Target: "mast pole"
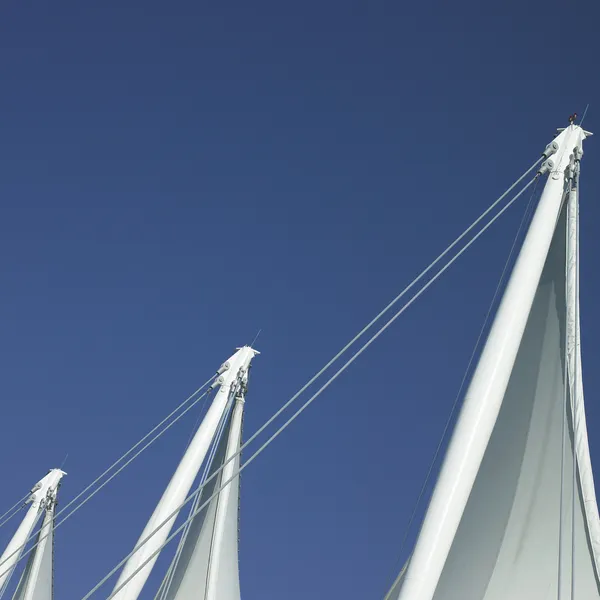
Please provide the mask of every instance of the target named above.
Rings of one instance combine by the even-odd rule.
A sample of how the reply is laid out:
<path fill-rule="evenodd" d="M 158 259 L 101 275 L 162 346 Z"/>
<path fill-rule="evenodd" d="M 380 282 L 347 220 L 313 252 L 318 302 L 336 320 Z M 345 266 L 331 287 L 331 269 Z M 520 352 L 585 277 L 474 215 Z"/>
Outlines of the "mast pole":
<path fill-rule="evenodd" d="M 0 597 L 4 594 L 5 588 L 26 543 L 43 511 L 54 505 L 58 488 L 62 478 L 66 473 L 59 469 L 53 469 L 32 488 L 31 495 L 27 501 L 31 505 L 19 527 L 10 541 L 0 559 Z"/>
<path fill-rule="evenodd" d="M 184 501 L 188 494 L 207 453 L 224 413 L 246 377 L 251 360 L 258 352 L 247 346 L 243 346 L 219 369 L 221 374 L 216 383 L 220 388 L 159 502 L 138 541 L 135 547 L 142 545 L 126 562 L 114 589 L 118 589 L 151 555 L 161 547 L 169 535 L 178 514 L 173 514 Z M 156 555 L 120 590 L 114 596 L 114 600 L 137 600 L 159 555 Z"/>
<path fill-rule="evenodd" d="M 554 141 L 558 145 L 555 156 L 543 163 L 541 171 L 551 171 L 512 273 L 463 403 L 426 515 L 397 600 L 432 600 L 497 418 L 526 325 L 563 202 L 565 186 L 565 170 L 576 147 L 580 147 L 586 133 L 579 126 L 569 125 Z"/>
<path fill-rule="evenodd" d="M 215 520 L 208 567 L 205 600 L 218 600 L 217 580 L 219 571 L 219 564 L 225 529 L 226 520 L 232 487 L 238 484 L 232 478 L 240 460 L 230 460 L 239 449 L 240 445 L 245 397 L 245 391 L 247 383 L 247 372 L 244 382 L 236 398 L 231 420 L 230 429 L 227 444 L 223 470 L 221 476 L 221 481 L 230 481 L 218 495 Z"/>

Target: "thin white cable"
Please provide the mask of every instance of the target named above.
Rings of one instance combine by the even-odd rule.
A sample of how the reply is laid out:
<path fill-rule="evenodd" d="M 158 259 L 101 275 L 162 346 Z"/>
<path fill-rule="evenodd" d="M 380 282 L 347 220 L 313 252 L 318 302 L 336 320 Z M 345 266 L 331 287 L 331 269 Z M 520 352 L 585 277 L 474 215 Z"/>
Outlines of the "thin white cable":
<path fill-rule="evenodd" d="M 86 497 L 63 518 L 59 521 L 56 521 L 58 516 L 65 512 L 68 507 L 72 505 L 105 476 L 117 465 L 128 456 L 192 399 L 204 388 L 214 380 L 215 376 L 213 376 L 208 380 L 143 437 L 74 498 L 55 515 L 55 523 L 52 529 L 53 532 L 57 528 L 74 514 L 121 472 L 154 442 L 159 438 L 211 391 L 210 388 L 202 394 L 193 400 L 185 410 L 178 415 L 165 427 L 157 434 L 116 471 L 97 488 Z M 37 547 L 37 545 L 49 534 L 46 534 L 19 557 L 18 563 Z M 0 563 L 0 567 L 19 551 L 18 549 Z M 25 544 L 34 538 L 34 533 L 27 538 Z M 0 573 L 0 577 L 5 574 L 8 570 Z"/>
<path fill-rule="evenodd" d="M 544 158 L 544 156 L 534 162 L 532 166 L 526 171 L 500 196 L 466 229 L 418 275 L 386 306 L 344 346 L 314 375 L 308 381 L 250 437 L 228 461 L 233 460 L 251 443 L 274 421 L 309 387 L 326 371 L 357 341 L 423 278 L 497 206 Z"/>
<path fill-rule="evenodd" d="M 228 461 L 222 465 L 221 469 L 229 462 L 233 460 L 271 424 L 309 387 L 327 370 L 360 338 L 385 314 L 421 280 L 487 216 L 527 175 L 531 173 L 543 159 L 543 157 L 536 161 L 466 229 L 418 275 L 386 306 L 343 347 L 303 386 L 250 437 Z M 216 476 L 219 470 L 210 477 Z"/>
<path fill-rule="evenodd" d="M 0 518 L 0 527 L 4 526 L 7 523 L 22 510 L 26 507 L 25 500 L 31 495 L 29 494 L 26 496 L 16 504 Z"/>
<path fill-rule="evenodd" d="M 25 496 L 18 501 L 10 508 L 3 514 L 0 517 L 0 521 L 1 521 L 10 513 L 16 508 L 23 504 L 29 497 L 31 494 L 31 492 L 28 492 Z"/>
<path fill-rule="evenodd" d="M 237 453 L 226 462 L 229 462 L 242 452 L 244 448 L 254 440 L 336 361 L 411 289 L 462 240 L 542 161 L 543 157 L 537 160 L 500 196 L 464 231 L 416 277 L 381 311 L 364 327 L 297 392 L 241 446 Z M 212 377 L 134 446 L 63 508 L 56 516 L 57 517 L 92 487 L 126 456 L 130 453 L 146 439 L 197 393 L 212 381 Z M 58 527 L 65 519 L 56 524 L 54 528 Z M 78 507 L 66 517 L 71 516 Z M 218 471 L 210 477 L 217 476 Z"/>
<path fill-rule="evenodd" d="M 532 166 L 526 171 L 485 211 L 424 270 L 397 296 L 349 342 L 290 399 L 242 445 L 238 451 L 211 476 L 207 482 L 219 473 L 223 467 L 241 453 L 243 449 L 259 435 L 311 385 L 319 377 L 369 329 L 446 255 L 486 216 L 542 161 L 543 157 L 534 162 Z M 212 377 L 143 438 L 66 505 L 57 513 L 57 517 L 91 488 L 146 439 L 204 387 L 214 379 Z M 82 501 L 75 509 L 53 527 L 53 531 L 79 509 L 133 460 L 151 444 L 147 444 L 146 446 L 87 498 Z M 23 558 L 33 550 L 41 540 L 40 540 L 18 559 Z M 10 557 L 7 557 L 0 565 L 4 564 Z M 152 444 L 162 433 L 151 441 Z M 26 540 L 31 541 L 32 536 Z"/>
<path fill-rule="evenodd" d="M 379 337 L 395 322 L 397 318 L 425 292 L 479 237 L 537 180 L 537 176 L 529 182 L 478 231 L 430 280 L 426 283 L 358 350 L 329 379 L 265 442 L 254 453 L 244 464 L 240 466 L 228 480 L 221 484 L 219 488 L 189 516 L 187 520 L 174 531 L 157 550 L 150 555 L 143 563 L 106 598 L 110 600 L 174 538 L 186 525 L 188 521 L 192 519 L 215 497 L 253 461 L 327 388 Z M 236 457 L 241 451 L 257 434 L 253 435 L 237 452 L 216 471 L 161 523 L 126 556 L 101 580 L 81 600 L 87 600 L 109 579 L 124 565 L 126 561 L 142 547 L 151 537 L 167 523 L 189 502 L 197 496 L 208 482 L 222 471 L 225 465 Z"/>

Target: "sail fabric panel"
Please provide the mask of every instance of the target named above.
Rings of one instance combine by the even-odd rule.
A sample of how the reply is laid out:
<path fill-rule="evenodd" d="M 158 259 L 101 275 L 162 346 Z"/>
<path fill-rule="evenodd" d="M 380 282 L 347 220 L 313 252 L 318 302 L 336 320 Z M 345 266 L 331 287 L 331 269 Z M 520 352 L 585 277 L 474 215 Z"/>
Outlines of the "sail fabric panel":
<path fill-rule="evenodd" d="M 218 495 L 193 519 L 183 546 L 168 589 L 165 596 L 166 600 L 208 600 L 210 591 L 218 590 L 216 597 L 220 600 L 240 600 L 238 553 L 239 476 L 236 476 L 224 490 Z M 240 430 L 232 425 L 235 409 L 230 416 L 221 438 L 209 476 L 213 475 L 224 463 L 230 449 L 240 450 Z M 224 522 L 223 538 L 218 557 L 215 557 L 213 551 L 217 511 L 225 490 L 229 490 Z M 207 483 L 202 493 L 201 504 L 215 492 L 223 484 L 222 471 Z M 215 559 L 219 560 L 215 581 L 211 582 L 211 590 L 208 589 L 209 565 Z M 239 454 L 232 462 L 235 472 L 239 467 Z"/>
<path fill-rule="evenodd" d="M 565 404 L 565 337 L 567 325 L 565 288 L 566 216 L 564 211 L 558 224 L 500 411 L 474 485 L 435 592 L 434 600 L 544 600 L 557 597 L 560 529 L 562 521 L 562 557 L 561 578 L 564 595 L 570 589 L 571 575 L 572 455 L 576 444 L 578 455 L 586 453 L 589 462 L 584 423 L 579 414 L 583 409 L 583 395 L 578 393 L 575 411 L 579 438 L 574 445 L 570 396 Z M 593 547 L 595 542 L 586 507 L 592 497 L 588 487 L 594 488 L 590 470 L 578 482 L 575 498 L 575 575 L 577 596 L 591 600 L 600 598 Z M 566 416 L 565 443 L 563 470 L 563 424 Z M 591 512 L 597 514 L 594 495 Z M 561 487 L 563 492 L 561 516 Z M 579 463 L 585 469 L 585 460 Z"/>
<path fill-rule="evenodd" d="M 54 509 L 48 509 L 45 514 L 44 520 L 35 542 L 36 546 L 30 554 L 24 571 L 12 600 L 53 600 L 53 525 Z"/>

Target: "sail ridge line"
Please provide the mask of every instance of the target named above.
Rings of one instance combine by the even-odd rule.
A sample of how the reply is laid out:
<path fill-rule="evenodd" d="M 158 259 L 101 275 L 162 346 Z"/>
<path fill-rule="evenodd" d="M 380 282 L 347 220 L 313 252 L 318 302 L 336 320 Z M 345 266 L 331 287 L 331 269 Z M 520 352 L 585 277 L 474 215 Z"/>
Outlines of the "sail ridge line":
<path fill-rule="evenodd" d="M 52 532 L 61 525 L 81 508 L 94 496 L 98 493 L 130 464 L 142 453 L 195 406 L 211 391 L 211 387 L 202 394 L 193 400 L 193 402 L 150 441 L 144 446 L 125 463 L 95 490 L 77 505 L 64 517 L 54 524 Z M 55 520 L 61 514 L 87 491 L 99 481 L 136 448 L 161 426 L 183 406 L 193 398 L 201 390 L 214 380 L 214 376 L 208 380 L 190 396 L 185 400 L 166 417 L 99 476 L 55 515 Z M 15 565 L 31 553 L 44 538 L 38 540 L 18 558 Z M 4 561 L 0 562 L 0 577 L 4 576 L 10 569 L 2 571 L 1 567 L 12 557 L 16 554 L 16 551 L 6 557 Z M 34 539 L 35 535 L 31 534 L 24 543 L 26 543 Z"/>

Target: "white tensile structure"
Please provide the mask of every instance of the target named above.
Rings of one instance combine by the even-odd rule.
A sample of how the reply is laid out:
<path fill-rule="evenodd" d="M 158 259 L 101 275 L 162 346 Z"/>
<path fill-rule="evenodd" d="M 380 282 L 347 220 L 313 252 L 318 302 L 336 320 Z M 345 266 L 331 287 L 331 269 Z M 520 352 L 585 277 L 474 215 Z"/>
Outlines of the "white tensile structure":
<path fill-rule="evenodd" d="M 221 366 L 210 389 L 219 388 L 215 396 L 137 544 L 121 572 L 111 597 L 130 600 L 138 598 L 174 524 L 180 509 L 204 463 L 206 484 L 191 507 L 195 515 L 190 519 L 174 559 L 157 596 L 161 600 L 240 600 L 238 561 L 238 530 L 239 478 L 236 474 L 240 463 L 238 452 L 241 443 L 242 421 L 250 364 L 257 352 L 245 345 Z M 29 540 L 33 539 L 35 525 L 43 512 L 45 516 L 12 600 L 52 600 L 53 596 L 53 534 L 56 493 L 63 471 L 53 470 L 33 488 L 29 502 L 33 504 L 0 560 L 0 597 Z M 214 494 L 205 508 L 197 509 Z"/>
<path fill-rule="evenodd" d="M 579 249 L 578 192 L 583 140 L 591 134 L 571 123 L 546 149 L 539 173 L 549 175 L 471 381 L 413 552 L 385 600 L 600 600 L 600 526 L 589 453 L 583 395 L 579 322 Z M 240 600 L 238 553 L 239 467 L 243 413 L 250 365 L 257 352 L 245 345 L 220 367 L 210 389 L 219 389 L 132 553 L 126 559 L 109 599 L 135 600 L 139 598 L 162 548 L 169 540 L 176 519 L 202 469 L 202 493 L 196 496 L 170 567 L 155 600 Z M 40 518 L 44 518 L 12 600 L 53 600 L 52 559 L 54 508 L 62 471 L 54 469 L 35 486 L 28 500 L 31 506 L 0 560 L 0 598 Z"/>
<path fill-rule="evenodd" d="M 556 137 L 557 150 L 541 169 L 550 173 L 464 400 L 425 518 L 407 566 L 389 597 L 398 600 L 495 600 L 600 599 L 600 527 L 587 440 L 579 344 L 578 188 L 582 141 L 591 134 L 572 124 Z"/>
<path fill-rule="evenodd" d="M 220 376 L 213 386 L 221 386 L 138 542 L 139 548 L 125 564 L 111 596 L 120 600 L 137 600 L 158 557 L 157 553 L 168 538 L 179 508 L 186 498 L 206 458 L 212 443 L 217 443 L 210 474 L 223 467 L 219 474 L 208 482 L 192 510 L 200 505 L 201 499 L 208 498 L 226 482 L 232 479 L 192 520 L 165 581 L 159 593 L 160 597 L 172 600 L 240 600 L 238 561 L 238 511 L 239 477 L 233 478 L 239 465 L 239 455 L 230 460 L 237 452 L 240 446 L 243 410 L 250 363 L 257 352 L 246 345 L 239 349 L 219 370 Z"/>
<path fill-rule="evenodd" d="M 34 486 L 26 502 L 30 506 L 23 520 L 0 558 L 0 595 L 4 595 L 5 590 L 28 541 L 31 537 L 41 516 L 44 515 L 43 521 L 35 540 L 35 545 L 29 555 L 28 560 L 12 600 L 52 600 L 53 596 L 53 521 L 58 489 L 62 478 L 66 474 L 59 469 L 53 469 Z"/>

